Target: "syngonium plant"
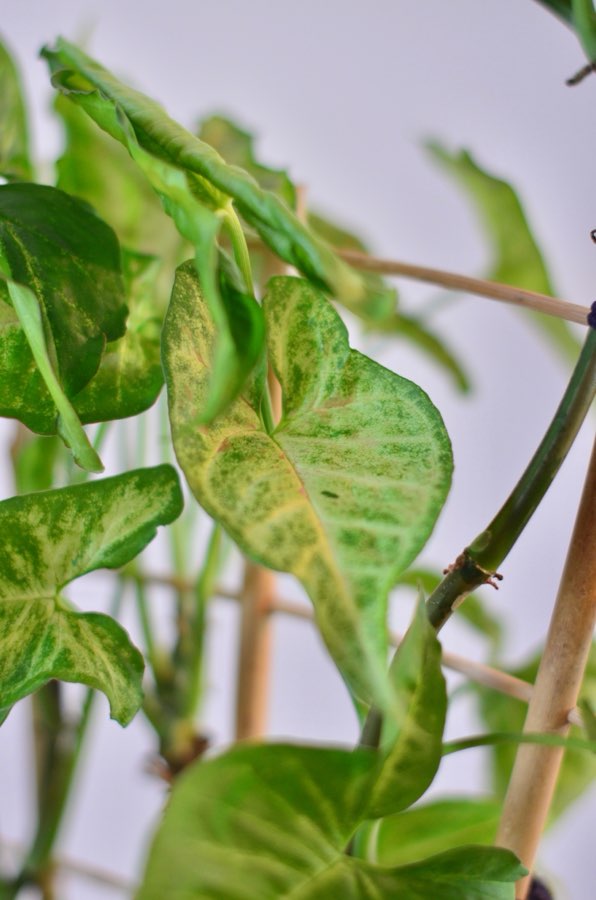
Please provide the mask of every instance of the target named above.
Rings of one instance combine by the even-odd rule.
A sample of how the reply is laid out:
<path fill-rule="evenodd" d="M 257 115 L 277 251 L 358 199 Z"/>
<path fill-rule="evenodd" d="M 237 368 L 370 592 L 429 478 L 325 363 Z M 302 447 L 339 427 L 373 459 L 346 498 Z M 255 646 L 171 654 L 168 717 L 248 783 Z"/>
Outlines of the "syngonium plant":
<path fill-rule="evenodd" d="M 594 775 L 591 706 L 583 706 L 589 739 L 520 734 L 519 712 L 510 700 L 480 705 L 497 733 L 449 745 L 442 741 L 448 702 L 437 632 L 470 589 L 490 581 L 554 477 L 594 397 L 596 339 L 592 328 L 582 349 L 564 322 L 543 316 L 538 325 L 576 366 L 551 428 L 505 506 L 444 577 L 411 567 L 437 521 L 450 487 L 452 450 L 441 415 L 421 388 L 352 348 L 335 300 L 382 334 L 412 340 L 464 391 L 470 386 L 464 368 L 423 317 L 404 314 L 380 276 L 350 267 L 341 254 L 366 250 L 358 239 L 315 213 L 297 217 L 295 188 L 286 173 L 258 162 L 250 135 L 220 116 L 204 120 L 196 136 L 175 122 L 154 101 L 133 90 L 72 44 L 62 39 L 44 49 L 66 138 L 55 185 L 38 183 L 28 146 L 26 113 L 16 69 L 6 49 L 0 52 L 0 413 L 20 422 L 13 463 L 18 495 L 0 502 L 0 720 L 30 694 L 37 728 L 39 822 L 17 874 L 0 877 L 0 898 L 14 898 L 29 884 L 52 896 L 52 853 L 89 718 L 93 689 L 107 695 L 112 717 L 125 726 L 141 708 L 154 729 L 174 790 L 148 856 L 138 899 L 372 897 L 512 898 L 526 871 L 512 851 L 493 845 L 511 760 L 500 753 L 521 740 L 571 748 L 582 764 L 563 768 L 556 809 L 560 813 Z M 214 595 L 230 538 L 254 566 L 293 574 L 310 596 L 318 630 L 354 701 L 363 731 L 357 748 L 242 743 L 206 761 L 196 722 L 200 702 L 206 603 Z M 191 495 L 214 521 L 200 566 L 191 558 L 187 516 L 171 526 L 177 629 L 171 647 L 155 639 L 141 553 L 160 525 L 172 524 L 182 513 L 182 492 L 167 447 L 163 464 L 88 481 L 89 474 L 104 471 L 100 453 L 108 422 L 142 415 L 157 402 L 165 381 L 172 448 Z M 432 152 L 463 181 L 479 208 L 494 246 L 493 278 L 552 294 L 549 276 L 519 200 L 510 186 L 484 170 L 467 154 L 453 155 L 435 145 Z M 416 805 L 432 783 L 444 754 L 480 744 L 496 744 L 494 799 L 462 797 Z M 78 611 L 65 590 L 71 581 L 100 568 L 115 569 L 120 587 L 134 582 L 145 647 L 142 654 L 113 615 Z M 419 592 L 413 621 L 388 667 L 388 593 L 398 582 Z M 497 660 L 501 626 L 474 596 L 461 609 L 469 624 L 490 640 Z M 579 29 L 584 47 L 595 26 L 580 3 L 545 3 Z M 75 724 L 64 710 L 59 681 L 81 683 L 89 688 Z M 82 426 L 99 422 L 93 442 Z"/>

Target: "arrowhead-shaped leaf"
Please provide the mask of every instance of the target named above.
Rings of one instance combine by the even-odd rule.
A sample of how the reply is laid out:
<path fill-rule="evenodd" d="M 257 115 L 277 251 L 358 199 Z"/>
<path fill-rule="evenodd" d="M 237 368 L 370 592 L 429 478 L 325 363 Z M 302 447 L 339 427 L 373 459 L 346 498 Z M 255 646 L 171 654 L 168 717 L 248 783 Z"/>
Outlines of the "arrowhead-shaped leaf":
<path fill-rule="evenodd" d="M 196 900 L 219 897 L 229 900 L 278 900 L 283 897 L 316 900 L 402 897 L 411 900 L 428 900 L 429 895 L 454 900 L 513 900 L 513 881 L 525 872 L 510 852 L 494 848 L 469 847 L 400 868 L 382 868 L 344 854 L 345 847 L 366 812 L 366 792 L 375 769 L 375 753 L 283 746 L 239 746 L 219 758 L 192 766 L 176 783 L 163 823 L 155 837 L 138 900 Z"/>
<path fill-rule="evenodd" d="M 244 219 L 256 229 L 262 238 L 278 255 L 331 292 L 340 301 L 354 308 L 365 302 L 372 316 L 374 309 L 381 319 L 394 307 L 393 292 L 384 290 L 377 294 L 371 293 L 365 279 L 338 258 L 327 245 L 300 223 L 295 216 L 276 195 L 261 188 L 251 175 L 236 166 L 228 165 L 216 151 L 170 118 L 158 104 L 123 84 L 99 64 L 70 43 L 60 38 L 54 48 L 45 47 L 42 53 L 52 70 L 54 86 L 79 105 L 103 128 L 124 144 L 128 143 L 123 124 L 123 116 L 132 129 L 141 148 L 154 157 L 196 177 L 192 187 L 201 194 L 204 203 L 207 199 L 223 208 L 227 199 L 231 198 Z"/>
<path fill-rule="evenodd" d="M 422 796 L 432 782 L 442 758 L 442 743 L 447 707 L 446 685 L 441 668 L 441 647 L 428 618 L 424 601 L 419 601 L 413 621 L 396 653 L 389 672 L 396 700 L 396 715 L 387 718 L 383 728 L 381 750 L 385 754 L 379 774 L 371 791 L 369 812 L 370 818 L 378 818 L 404 810 Z"/>
<path fill-rule="evenodd" d="M 118 623 L 103 614 L 74 612 L 59 593 L 73 579 L 101 567 L 116 568 L 128 562 L 154 537 L 158 525 L 172 522 L 181 512 L 182 500 L 176 472 L 169 466 L 140 470 L 103 480 L 12 498 L 0 503 L 0 707 L 9 706 L 53 678 L 83 683 L 102 690 L 109 698 L 113 717 L 125 725 L 141 704 L 142 658 Z"/>
<path fill-rule="evenodd" d="M 0 175 L 9 180 L 32 180 L 32 167 L 29 154 L 29 143 L 27 117 L 19 76 L 15 65 L 6 47 L 0 41 Z"/>
<path fill-rule="evenodd" d="M 263 383 L 255 376 L 241 397 L 210 426 L 198 426 L 209 376 L 207 365 L 213 341 L 213 326 L 192 270 L 186 266 L 179 270 L 162 338 L 175 452 L 197 499 L 214 518 L 220 521 L 247 554 L 269 567 L 294 574 L 302 582 L 313 601 L 320 631 L 344 677 L 356 692 L 386 709 L 389 703 L 386 663 L 386 603 L 388 590 L 427 540 L 450 487 L 451 448 L 440 415 L 421 389 L 349 348 L 345 326 L 325 297 L 301 279 L 274 278 L 264 302 L 270 357 L 283 391 L 283 418 L 271 436 L 266 432 L 259 417 Z"/>
<path fill-rule="evenodd" d="M 534 236 L 520 199 L 511 185 L 480 167 L 470 154 L 464 151 L 453 155 L 438 144 L 431 144 L 429 148 L 433 154 L 464 187 L 475 205 L 492 247 L 493 261 L 488 277 L 504 283 L 550 295 L 554 294 L 552 283 L 542 253 Z M 563 320 L 548 315 L 532 312 L 527 315 L 566 361 L 574 364 L 580 351 L 580 345 L 568 324 Z"/>

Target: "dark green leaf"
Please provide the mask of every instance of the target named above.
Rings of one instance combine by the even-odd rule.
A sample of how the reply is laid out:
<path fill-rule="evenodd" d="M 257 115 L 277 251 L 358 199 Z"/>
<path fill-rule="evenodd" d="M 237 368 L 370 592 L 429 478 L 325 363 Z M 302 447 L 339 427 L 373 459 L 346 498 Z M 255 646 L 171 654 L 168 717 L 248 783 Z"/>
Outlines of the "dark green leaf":
<path fill-rule="evenodd" d="M 470 154 L 464 151 L 453 154 L 437 144 L 430 144 L 429 148 L 434 156 L 464 186 L 475 205 L 493 250 L 493 262 L 488 277 L 507 284 L 549 295 L 555 294 L 544 259 L 529 224 L 520 200 L 513 188 L 505 181 L 492 175 L 477 164 Z M 526 314 L 544 334 L 566 362 L 575 363 L 581 347 L 568 323 L 552 316 L 531 312 Z"/>
<path fill-rule="evenodd" d="M 373 753 L 280 746 L 238 746 L 219 758 L 192 766 L 176 783 L 164 820 L 153 843 L 138 900 L 201 900 L 208 897 L 229 900 L 278 900 L 282 897 L 316 900 L 402 897 L 411 900 L 427 900 L 430 895 L 452 900 L 513 900 L 513 881 L 525 872 L 509 852 L 492 848 L 469 847 L 402 868 L 381 868 L 345 855 L 344 850 L 349 838 L 361 820 L 366 803 L 366 793 L 376 761 Z"/>
<path fill-rule="evenodd" d="M 567 23 L 571 25 L 573 21 L 572 0 L 536 0 Z"/>
<path fill-rule="evenodd" d="M 169 118 L 160 106 L 142 94 L 127 87 L 101 66 L 65 40 L 59 38 L 55 47 L 42 50 L 52 72 L 54 86 L 83 108 L 98 124 L 126 146 L 130 143 L 126 125 L 132 130 L 141 148 L 151 156 L 194 176 L 192 184 L 202 204 L 221 209 L 232 199 L 243 218 L 256 229 L 264 241 L 283 259 L 294 265 L 314 282 L 328 289 L 339 300 L 354 310 L 365 304 L 370 315 L 383 318 L 395 305 L 392 293 L 371 294 L 364 279 L 337 257 L 325 243 L 314 236 L 273 193 L 261 189 L 251 175 L 236 166 L 228 165 L 216 151 Z"/>
<path fill-rule="evenodd" d="M 493 800 L 481 800 L 462 797 L 435 801 L 383 819 L 375 828 L 375 858 L 378 863 L 385 866 L 402 865 L 469 844 L 494 844 L 501 813 L 501 804 Z"/>
<path fill-rule="evenodd" d="M 580 750 L 570 748 L 566 751 L 551 808 L 550 823 L 554 822 L 583 792 L 596 776 L 596 761 L 593 756 Z M 528 706 L 522 702 L 479 686 L 473 686 L 479 698 L 481 715 L 486 726 L 491 732 L 522 732 Z M 491 750 L 492 785 L 497 796 L 504 797 L 508 785 L 516 751 L 515 745 L 510 743 L 500 743 Z M 593 643 L 584 679 L 582 694 L 592 702 L 596 702 L 596 644 Z M 513 675 L 531 683 L 535 681 L 541 654 L 537 655 L 524 665 L 508 671 Z M 573 726 L 570 733 L 573 738 L 581 738 L 581 730 Z"/>
<path fill-rule="evenodd" d="M 128 562 L 154 537 L 158 525 L 172 522 L 181 512 L 182 498 L 175 470 L 168 466 L 160 466 L 85 484 L 12 498 L 0 503 L 0 707 L 9 706 L 53 678 L 79 682 L 101 689 L 109 698 L 113 717 L 125 725 L 141 704 L 142 658 L 121 627 L 106 615 L 75 612 L 59 593 L 74 578 L 101 567 L 116 568 Z"/>
<path fill-rule="evenodd" d="M 29 141 L 27 117 L 19 75 L 14 62 L 5 46 L 0 42 L 0 175 L 9 180 L 32 180 L 33 172 L 29 152 Z"/>
<path fill-rule="evenodd" d="M 381 750 L 385 755 L 378 775 L 370 794 L 369 817 L 377 818 L 397 812 L 413 804 L 426 790 L 432 782 L 442 758 L 442 740 L 447 708 L 446 686 L 441 669 L 441 648 L 434 629 L 429 622 L 424 602 L 419 600 L 413 622 L 396 652 L 389 672 L 396 699 L 397 714 L 386 721 L 383 728 Z"/>
<path fill-rule="evenodd" d="M 117 341 L 108 344 L 98 371 L 84 389 L 75 396 L 73 405 L 83 423 L 109 421 L 136 415 L 150 407 L 156 400 L 163 384 L 163 375 L 160 356 L 160 343 L 162 316 L 155 297 L 154 282 L 158 275 L 159 265 L 154 258 L 124 251 L 123 260 L 128 302 L 130 311 L 125 335 Z"/>
<path fill-rule="evenodd" d="M 22 419 L 34 416 L 36 423 L 40 424 L 43 407 L 40 403 L 36 409 L 35 402 L 37 394 L 50 396 L 57 414 L 48 430 L 59 433 L 67 447 L 71 448 L 75 462 L 88 471 L 99 472 L 103 470 L 103 464 L 89 441 L 78 417 L 61 385 L 54 368 L 51 351 L 44 327 L 43 309 L 33 291 L 23 285 L 6 278 L 7 293 L 19 328 L 15 329 L 15 319 L 5 320 L 0 348 L 0 400 L 6 404 L 5 410 Z M 20 381 L 23 371 L 32 373 L 34 377 L 32 395 L 29 383 Z M 0 252 L 0 277 L 4 278 L 7 266 Z M 23 404 L 23 399 L 30 402 L 30 406 Z"/>
<path fill-rule="evenodd" d="M 259 416 L 262 384 L 255 376 L 241 397 L 210 427 L 197 427 L 209 375 L 205 362 L 212 352 L 213 326 L 190 267 L 180 269 L 164 329 L 164 358 L 174 445 L 180 463 L 196 498 L 215 519 L 220 521 L 247 554 L 271 568 L 293 573 L 304 585 L 315 605 L 320 631 L 345 678 L 357 693 L 385 708 L 388 702 L 386 613 L 387 591 L 426 541 L 448 492 L 451 469 L 450 445 L 439 414 L 419 388 L 349 348 L 346 329 L 328 301 L 306 282 L 292 278 L 274 278 L 264 302 L 270 357 L 283 391 L 284 416 L 272 435 L 266 433 Z"/>
<path fill-rule="evenodd" d="M 0 240 L 5 261 L 8 267 L 7 276 L 32 290 L 43 309 L 45 323 L 51 333 L 59 380 L 69 397 L 86 385 L 97 370 L 106 342 L 118 339 L 124 333 L 127 312 L 118 241 L 113 231 L 83 203 L 52 187 L 32 184 L 0 185 Z"/>

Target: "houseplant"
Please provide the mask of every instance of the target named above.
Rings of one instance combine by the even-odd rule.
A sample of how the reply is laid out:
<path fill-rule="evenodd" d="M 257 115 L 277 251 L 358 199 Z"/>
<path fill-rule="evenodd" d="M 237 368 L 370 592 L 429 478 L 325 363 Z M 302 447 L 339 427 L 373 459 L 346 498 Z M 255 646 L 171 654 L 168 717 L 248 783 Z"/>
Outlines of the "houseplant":
<path fill-rule="evenodd" d="M 73 47 L 61 43 L 45 54 L 55 69 L 55 82 L 70 102 L 79 102 L 126 146 L 140 171 L 159 193 L 185 239 L 194 247 L 197 263 L 180 269 L 164 333 L 164 361 L 170 383 L 171 413 L 178 456 L 192 486 L 204 504 L 249 552 L 275 567 L 287 569 L 301 575 L 318 606 L 324 636 L 357 697 L 374 697 L 385 716 L 383 741 L 391 749 L 384 770 L 396 765 L 400 778 L 386 776 L 390 796 L 394 790 L 399 796 L 385 797 L 381 788 L 371 789 L 370 754 L 318 753 L 290 749 L 266 750 L 241 750 L 196 770 L 199 783 L 191 792 L 201 797 L 201 781 L 222 766 L 224 778 L 236 777 L 234 766 L 241 768 L 238 777 L 244 778 L 247 767 L 261 778 L 272 772 L 282 783 L 275 788 L 278 795 L 293 782 L 284 777 L 284 766 L 329 784 L 334 773 L 342 784 L 335 789 L 350 806 L 342 811 L 348 830 L 363 816 L 362 792 L 373 792 L 375 815 L 408 805 L 427 784 L 438 762 L 443 700 L 434 639 L 420 612 L 405 648 L 397 658 L 394 675 L 403 698 L 403 685 L 417 680 L 432 694 L 422 702 L 423 722 L 410 711 L 418 728 L 425 726 L 423 746 L 430 759 L 421 765 L 422 756 L 416 756 L 416 777 L 404 795 L 403 744 L 393 744 L 392 720 L 402 721 L 402 740 L 405 733 L 400 699 L 396 701 L 379 665 L 382 649 L 376 645 L 381 629 L 378 608 L 369 630 L 354 626 L 353 606 L 367 607 L 370 594 L 382 596 L 385 583 L 393 582 L 426 537 L 445 495 L 450 467 L 447 440 L 438 416 L 421 393 L 356 355 L 348 355 L 344 334 L 325 298 L 312 287 L 278 275 L 264 304 L 273 366 L 284 385 L 287 411 L 276 441 L 267 437 L 273 415 L 262 406 L 263 374 L 257 375 L 263 325 L 260 310 L 250 299 L 250 276 L 244 247 L 252 242 L 259 257 L 264 253 L 255 233 L 242 234 L 227 195 L 235 196 L 238 207 L 259 235 L 315 280 L 317 286 L 324 285 L 375 324 L 387 327 L 392 309 L 387 302 L 387 293 L 378 280 L 369 279 L 366 284 L 313 239 L 276 202 L 257 193 L 249 180 L 202 150 L 196 158 L 198 144 L 184 145 L 188 139 L 181 131 L 171 135 L 182 142 L 174 150 L 191 155 L 171 157 L 171 146 L 162 140 L 164 127 L 173 128 L 154 107 L 147 110 L 127 89 L 107 80 L 108 76 L 89 66 L 90 62 Z M 55 405 L 60 411 L 60 429 L 81 463 L 92 469 L 98 466 L 95 452 L 87 444 L 68 403 L 71 398 L 83 421 L 109 417 L 99 407 L 110 405 L 110 418 L 140 410 L 159 388 L 159 368 L 156 364 L 155 322 L 161 312 L 152 305 L 147 287 L 158 282 L 147 248 L 128 236 L 123 277 L 119 269 L 118 251 L 111 232 L 84 207 L 60 193 L 44 188 L 19 186 L 18 178 L 31 177 L 25 168 L 15 174 L 17 182 L 4 191 L 5 213 L 5 274 L 9 280 L 10 304 L 6 326 L 14 340 L 11 358 L 24 366 L 8 385 L 5 412 L 15 416 L 15 402 L 25 423 L 42 432 L 56 428 Z M 195 735 L 192 725 L 200 656 L 201 610 L 206 595 L 213 584 L 221 537 L 216 529 L 196 588 L 200 605 L 190 600 L 186 585 L 179 590 L 180 633 L 170 659 L 164 659 L 153 645 L 145 604 L 139 593 L 139 607 L 146 626 L 147 654 L 154 674 L 155 688 L 147 693 L 145 708 L 159 735 L 162 752 L 172 772 L 184 767 L 202 746 L 200 736 Z M 60 547 L 53 545 L 51 556 L 53 581 L 35 587 L 39 598 L 46 598 L 57 586 L 97 565 L 122 566 L 147 539 L 153 527 L 174 517 L 181 505 L 173 473 L 165 468 L 151 474 L 130 476 L 102 487 L 94 481 L 77 489 L 73 486 L 47 500 L 48 505 L 67 501 L 72 517 L 65 529 L 73 541 L 76 537 L 74 522 L 86 527 L 78 539 L 88 542 L 92 525 L 85 522 L 84 507 L 92 524 L 102 503 L 106 505 L 105 516 L 122 515 L 137 507 L 139 519 L 128 526 L 116 519 L 117 539 L 56 577 L 54 558 Z M 394 460 L 388 446 L 400 440 L 404 446 L 403 428 L 413 427 L 414 418 L 408 413 L 407 425 L 392 420 L 396 408 L 410 402 L 422 418 L 409 438 L 425 438 L 412 460 L 413 469 L 406 468 L 407 452 L 402 460 L 401 479 L 425 485 L 422 494 L 408 501 L 407 493 L 395 477 L 385 488 L 406 494 L 398 528 L 406 528 L 407 538 L 402 543 L 401 559 L 396 559 L 396 521 L 392 522 L 391 547 L 386 549 L 378 536 L 395 506 L 393 497 L 388 509 L 383 508 L 375 546 L 374 575 L 381 585 L 363 579 L 362 568 L 354 567 L 354 535 L 338 533 L 337 507 L 342 495 L 336 480 L 345 477 L 337 469 L 350 469 L 354 477 L 354 465 L 362 465 L 365 480 Z M 319 504 L 325 504 L 324 518 L 333 525 L 333 542 L 344 559 L 344 569 L 350 571 L 350 589 L 344 589 L 342 605 L 329 608 L 329 583 L 334 584 L 333 595 L 339 590 L 328 567 L 315 555 L 315 563 L 324 573 L 305 571 L 293 556 L 302 545 L 311 546 L 314 539 L 301 519 L 286 547 L 280 536 L 265 542 L 266 548 L 254 544 L 254 526 L 264 513 L 277 514 L 278 507 L 266 507 L 276 499 L 271 489 L 271 473 L 280 465 L 279 446 L 283 451 L 282 468 L 289 460 L 295 469 L 316 463 L 314 474 L 305 479 L 309 501 L 316 492 Z M 6 705 L 50 676 L 73 677 L 99 687 L 109 675 L 113 713 L 125 721 L 139 701 L 139 659 L 116 626 L 99 619 L 85 619 L 93 640 L 108 637 L 118 644 L 119 679 L 111 671 L 91 674 L 80 654 L 85 643 L 79 630 L 73 640 L 79 653 L 76 674 L 61 659 L 49 667 L 46 647 L 42 670 L 27 674 L 27 683 L 11 684 Z M 77 279 L 77 302 L 84 304 L 83 315 L 73 321 L 68 301 L 61 307 L 48 300 L 40 326 L 39 302 L 29 288 L 48 277 L 42 274 L 29 281 L 23 259 L 44 260 L 37 248 L 20 257 L 24 235 L 30 240 L 43 220 L 42 211 L 50 217 L 44 239 L 51 248 L 50 227 L 59 219 L 63 238 L 73 228 L 69 255 L 76 260 L 77 273 L 58 271 L 61 278 Z M 321 483 L 321 459 L 307 461 L 295 445 L 303 435 L 304 418 L 312 409 L 313 394 L 321 391 L 321 372 L 315 372 L 317 334 L 326 351 L 321 357 L 328 369 L 324 390 L 329 421 L 316 418 L 306 444 L 337 438 L 339 413 L 328 412 L 335 409 L 352 412 L 352 398 L 361 396 L 366 410 L 355 431 L 353 421 L 343 420 L 345 460 L 338 453 L 337 444 L 324 462 L 325 480 Z M 94 172 L 86 155 L 84 166 L 76 166 L 76 154 L 71 144 L 70 160 L 68 152 L 60 167 L 61 187 L 88 198 L 101 210 L 101 198 L 75 180 Z M 264 483 L 268 489 L 250 508 L 250 519 L 228 511 L 236 508 L 241 485 L 254 483 L 254 470 L 273 449 L 277 457 L 267 462 Z M 351 848 L 350 860 L 337 853 L 344 847 L 325 840 L 324 851 L 338 855 L 338 863 L 356 878 L 363 878 L 367 866 L 353 863 L 371 844 L 365 828 Z M 42 881 L 53 830 L 45 823 L 38 843 L 21 877 Z M 171 274 L 176 257 L 188 254 L 172 230 L 160 232 L 159 247 L 163 267 Z M 16 501 L 7 508 L 6 520 L 13 535 L 15 520 L 23 520 L 23 532 L 31 542 L 26 526 L 41 500 L 34 498 Z M 146 225 L 155 208 L 138 175 L 126 174 L 123 183 L 146 204 L 140 223 Z M 60 639 L 69 628 L 82 621 L 62 602 L 51 610 L 43 600 L 44 612 L 60 618 Z M 283 485 L 283 499 L 303 516 L 304 494 L 286 483 L 287 467 L 277 475 Z M 206 478 L 204 464 L 197 465 L 211 454 L 208 442 L 220 450 L 224 475 Z M 451 877 L 470 878 L 474 851 L 450 859 Z M 369 428 L 376 456 L 355 459 L 352 451 L 356 435 L 366 435 Z M 54 729 L 61 713 L 54 685 L 41 698 Z M 353 518 L 367 518 L 371 498 L 351 489 Z M 187 319 L 190 305 L 200 307 L 205 290 L 208 313 L 204 311 L 203 331 L 193 335 L 195 318 Z M 69 122 L 72 143 L 85 127 L 82 118 L 72 120 L 74 108 L 62 101 L 62 114 Z M 137 315 L 135 331 L 122 339 L 124 298 Z M 228 236 L 221 241 L 234 258 L 213 259 L 213 237 L 225 228 Z M 33 481 L 32 467 L 21 461 L 21 483 L 30 490 L 43 486 Z M 478 878 L 486 877 L 489 865 L 507 858 L 479 850 L 477 859 L 486 861 Z M 237 428 L 244 439 L 258 440 L 258 453 L 248 448 L 238 457 Z M 215 352 L 210 350 L 209 315 L 220 323 Z M 80 288 L 81 265 L 96 264 L 84 293 Z M 395 402 L 375 408 L 379 379 L 383 379 L 383 396 L 395 396 Z M 22 337 L 31 347 L 52 399 L 48 399 Z M 230 414 L 228 404 L 245 382 L 248 372 L 252 381 Z M 45 461 L 49 458 L 48 442 L 41 451 L 38 444 L 29 444 L 21 460 L 39 451 Z M 470 177 L 483 177 L 465 157 L 456 163 Z M 99 364 L 105 339 L 111 343 L 94 386 L 92 369 Z M 410 332 L 428 344 L 431 339 L 419 323 L 410 323 Z M 98 320 L 97 288 L 111 301 Z M 209 378 L 199 362 L 213 355 L 215 376 Z M 279 176 L 273 186 L 288 199 L 291 186 Z M 102 79 L 102 96 L 89 90 L 89 77 Z M 495 879 L 520 872 L 510 863 L 502 871 L 492 872 Z M 15 211 L 30 210 L 36 224 L 15 218 Z M 150 874 L 147 890 L 162 891 L 157 874 Z M 61 286 L 54 281 L 52 297 L 74 296 Z M 129 568 L 124 574 L 142 587 L 142 573 Z M 282 310 L 294 310 L 294 320 L 282 327 Z M 70 544 L 62 553 L 77 560 L 82 554 Z M 355 787 L 353 797 L 341 780 L 342 767 L 348 767 L 344 777 Z M 48 269 L 55 275 L 61 256 L 57 250 Z M 494 896 L 508 896 L 509 887 L 493 886 Z M 149 503 L 149 488 L 157 490 L 162 502 Z M 120 375 L 130 365 L 137 365 L 134 379 Z M 364 731 L 364 742 L 370 742 L 375 716 Z M 131 223 L 111 221 L 123 236 Z M 181 345 L 180 334 L 199 344 L 199 348 Z M 55 753 L 62 739 L 54 736 L 47 754 Z M 111 152 L 109 143 L 101 145 L 101 162 Z M 51 522 L 60 514 L 50 505 L 46 514 Z M 251 571 L 252 582 L 262 583 L 263 577 L 258 571 Z M 276 174 L 256 169 L 258 177 L 270 179 Z M 197 392 L 204 391 L 206 400 L 195 407 Z M 136 387 L 132 398 L 118 385 Z M 246 467 L 235 481 L 231 474 L 242 464 Z M 17 387 L 25 384 L 30 393 L 19 397 Z M 130 492 L 130 503 L 123 507 L 122 491 Z M 382 448 L 378 441 L 378 427 L 385 429 Z M 131 201 L 120 205 L 125 214 L 134 207 Z M 580 391 L 582 408 L 588 404 L 587 392 Z M 293 361 L 294 369 L 285 370 L 285 359 Z M 421 679 L 421 659 L 429 668 Z M 10 596 L 22 602 L 22 593 L 13 591 Z M 18 152 L 9 160 L 22 166 Z M 339 832 L 339 839 L 345 843 L 350 835 Z M 430 867 L 416 878 L 429 878 Z M 338 356 L 331 363 L 329 345 Z M 67 775 L 72 755 L 63 763 Z M 62 384 L 51 381 L 57 370 Z M 139 356 L 144 377 L 137 375 Z M 295 372 L 297 358 L 306 361 Z M 157 866 L 164 851 L 156 850 Z M 306 812 L 321 814 L 320 806 Z M 283 560 L 270 554 L 283 551 Z M 515 522 L 524 518 L 516 509 Z M 288 335 L 292 335 L 293 345 L 287 347 Z M 303 346 L 303 340 L 314 341 L 314 345 Z M 488 573 L 476 573 L 483 582 Z M 338 617 L 344 628 L 338 635 Z M 254 886 L 259 895 L 267 888 Z M 156 122 L 159 133 L 156 137 L 152 129 Z M 55 814 L 61 804 L 53 800 Z M 353 641 L 358 644 L 358 653 L 353 652 Z M 447 580 L 457 577 L 458 567 Z M 510 539 L 511 525 L 504 529 Z M 482 566 L 492 572 L 496 565 Z M 137 386 L 145 388 L 139 398 Z M 99 280 L 98 265 L 105 280 Z M 353 776 L 349 774 L 353 765 L 357 770 Z M 465 890 L 459 883 L 458 896 Z M 195 268 L 201 277 L 199 288 Z M 118 96 L 118 105 L 109 102 Z M 409 323 L 402 317 L 402 328 Z M 192 386 L 186 384 L 190 373 Z M 8 608 L 13 615 L 17 606 Z M 393 878 L 409 877 L 403 873 Z"/>

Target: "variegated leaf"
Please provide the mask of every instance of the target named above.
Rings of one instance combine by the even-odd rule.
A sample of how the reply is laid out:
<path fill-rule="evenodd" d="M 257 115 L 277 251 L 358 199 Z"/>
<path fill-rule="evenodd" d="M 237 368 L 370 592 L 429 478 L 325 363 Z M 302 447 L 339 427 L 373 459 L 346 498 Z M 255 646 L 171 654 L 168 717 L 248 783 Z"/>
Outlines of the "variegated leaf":
<path fill-rule="evenodd" d="M 294 574 L 303 584 L 314 603 L 320 632 L 346 680 L 358 694 L 387 708 L 391 696 L 386 671 L 386 602 L 388 590 L 426 542 L 449 489 L 452 463 L 450 445 L 440 415 L 421 389 L 349 348 L 345 326 L 325 297 L 304 281 L 293 278 L 274 278 L 264 302 L 270 358 L 283 388 L 284 416 L 272 435 L 267 433 L 259 417 L 262 383 L 255 375 L 242 396 L 209 427 L 198 426 L 209 375 L 206 365 L 213 341 L 213 329 L 194 271 L 185 265 L 178 274 L 164 330 L 164 358 L 174 444 L 180 464 L 196 497 L 212 516 L 220 521 L 247 554 L 269 567 Z"/>
<path fill-rule="evenodd" d="M 128 562 L 154 537 L 158 525 L 172 522 L 181 512 L 182 499 L 176 473 L 170 466 L 139 470 L 103 480 L 11 498 L 0 503 L 0 708 L 7 707 L 53 678 L 79 682 L 101 689 L 109 698 L 113 717 L 125 725 L 141 704 L 142 658 L 117 622 L 102 614 L 75 612 L 59 592 L 74 578 L 101 567 L 116 568 Z"/>

